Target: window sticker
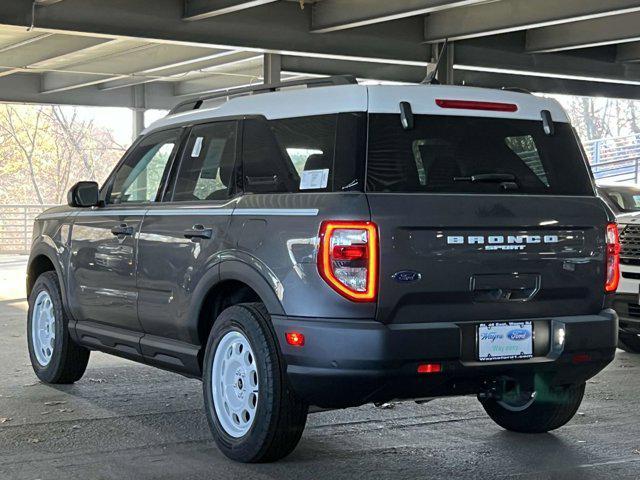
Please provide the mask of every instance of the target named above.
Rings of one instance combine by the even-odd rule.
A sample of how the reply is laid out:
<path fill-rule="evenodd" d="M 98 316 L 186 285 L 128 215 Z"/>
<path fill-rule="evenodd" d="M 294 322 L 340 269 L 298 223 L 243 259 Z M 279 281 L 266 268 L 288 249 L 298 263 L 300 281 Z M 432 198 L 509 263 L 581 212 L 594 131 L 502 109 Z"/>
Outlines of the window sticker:
<path fill-rule="evenodd" d="M 301 176 L 300 183 L 300 190 L 317 189 L 323 189 L 327 187 L 329 173 L 329 169 L 318 169 L 316 170 L 307 170 L 303 171 Z"/>
<path fill-rule="evenodd" d="M 199 157 L 200 153 L 201 153 L 203 141 L 203 137 L 197 137 L 194 144 L 191 154 L 191 157 Z"/>

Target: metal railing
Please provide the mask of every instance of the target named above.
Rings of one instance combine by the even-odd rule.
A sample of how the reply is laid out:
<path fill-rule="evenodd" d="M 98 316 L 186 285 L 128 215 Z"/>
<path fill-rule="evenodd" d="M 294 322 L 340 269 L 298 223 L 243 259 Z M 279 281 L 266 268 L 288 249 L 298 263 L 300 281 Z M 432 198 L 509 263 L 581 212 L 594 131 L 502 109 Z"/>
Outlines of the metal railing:
<path fill-rule="evenodd" d="M 607 179 L 614 182 L 628 181 L 632 180 L 636 183 L 640 181 L 640 134 L 633 135 L 601 139 L 584 142 L 584 146 L 594 175 L 597 180 Z"/>
<path fill-rule="evenodd" d="M 45 210 L 55 205 L 0 205 L 0 254 L 24 254 L 29 252 L 31 241 L 34 218 Z"/>

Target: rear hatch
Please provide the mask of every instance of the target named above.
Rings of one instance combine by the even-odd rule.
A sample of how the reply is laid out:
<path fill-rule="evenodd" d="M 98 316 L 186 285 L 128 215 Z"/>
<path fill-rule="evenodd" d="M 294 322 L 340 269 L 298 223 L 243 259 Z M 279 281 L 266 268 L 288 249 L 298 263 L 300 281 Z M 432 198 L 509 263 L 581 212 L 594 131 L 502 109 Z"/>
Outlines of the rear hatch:
<path fill-rule="evenodd" d="M 567 123 L 555 122 L 553 134 L 545 133 L 542 121 L 496 118 L 432 115 L 413 115 L 413 128 L 404 129 L 397 114 L 370 114 L 367 172 L 367 189 L 372 218 L 380 228 L 380 291 L 377 317 L 380 321 L 405 323 L 528 318 L 596 313 L 602 309 L 604 298 L 605 231 L 608 215 L 601 201 L 595 196 L 586 165 L 572 128 Z"/>

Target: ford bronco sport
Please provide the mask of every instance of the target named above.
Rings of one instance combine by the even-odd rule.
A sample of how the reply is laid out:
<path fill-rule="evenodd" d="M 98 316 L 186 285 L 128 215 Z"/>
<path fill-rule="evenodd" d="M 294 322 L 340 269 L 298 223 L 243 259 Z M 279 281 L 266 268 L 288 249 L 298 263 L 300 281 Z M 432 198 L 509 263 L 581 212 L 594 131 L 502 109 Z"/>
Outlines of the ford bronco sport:
<path fill-rule="evenodd" d="M 202 379 L 206 414 L 217 445 L 230 458 L 247 462 L 272 461 L 291 453 L 302 435 L 309 407 L 340 408 L 400 399 L 422 400 L 451 395 L 476 395 L 491 418 L 502 427 L 519 432 L 545 432 L 568 423 L 580 405 L 587 380 L 612 361 L 617 341 L 618 317 L 607 305 L 618 281 L 618 237 L 612 214 L 596 194 L 581 148 L 564 111 L 555 101 L 513 91 L 447 86 L 365 86 L 343 77 L 225 92 L 226 102 L 212 96 L 184 103 L 142 133 L 100 189 L 94 182 L 81 182 L 70 189 L 67 206 L 50 209 L 37 217 L 28 269 L 28 345 L 35 374 L 46 383 L 69 383 L 81 379 L 93 349 Z"/>

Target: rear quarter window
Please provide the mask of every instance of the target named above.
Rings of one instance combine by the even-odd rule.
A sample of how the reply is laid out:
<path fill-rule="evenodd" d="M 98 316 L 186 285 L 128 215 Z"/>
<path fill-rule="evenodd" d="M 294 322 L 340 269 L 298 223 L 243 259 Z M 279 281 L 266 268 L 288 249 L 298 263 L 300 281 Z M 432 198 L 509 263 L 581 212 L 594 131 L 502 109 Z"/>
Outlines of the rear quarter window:
<path fill-rule="evenodd" d="M 367 190 L 373 192 L 417 193 L 421 192 L 444 193 L 586 195 L 594 195 L 586 164 L 571 126 L 565 123 L 555 123 L 555 135 L 545 135 L 542 122 L 496 118 L 415 115 L 413 130 L 404 130 L 401 126 L 399 114 L 370 114 L 369 124 L 367 179 Z"/>

